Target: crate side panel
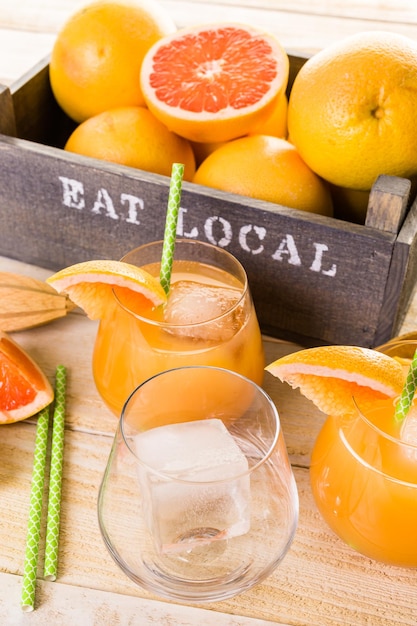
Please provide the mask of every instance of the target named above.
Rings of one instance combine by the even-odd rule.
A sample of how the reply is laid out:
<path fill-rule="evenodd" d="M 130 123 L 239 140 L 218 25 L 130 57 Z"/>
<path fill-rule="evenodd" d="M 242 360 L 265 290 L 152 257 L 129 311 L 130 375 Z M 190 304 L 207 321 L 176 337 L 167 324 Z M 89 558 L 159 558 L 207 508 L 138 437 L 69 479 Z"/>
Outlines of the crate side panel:
<path fill-rule="evenodd" d="M 393 254 L 393 259 L 387 283 L 387 289 L 384 299 L 384 305 L 381 312 L 381 318 L 377 332 L 377 345 L 385 340 L 379 342 L 379 336 L 383 337 L 397 335 L 405 318 L 411 299 L 416 288 L 417 276 L 417 200 L 414 200 L 403 226 L 394 245 Z"/>
<path fill-rule="evenodd" d="M 292 333 L 326 343 L 354 343 L 360 345 L 372 345 L 383 301 L 394 236 L 355 225 L 257 201 L 253 201 L 184 183 L 178 235 L 209 241 L 226 248 L 240 259 L 247 271 L 261 325 L 266 332 L 282 337 Z M 5 137 L 0 143 L 2 170 L 0 176 L 0 253 L 54 270 L 73 263 L 94 258 L 119 258 L 134 246 L 163 237 L 169 182 L 168 178 L 81 157 L 26 141 Z"/>
<path fill-rule="evenodd" d="M 6 135 L 15 136 L 16 132 L 16 128 L 13 102 L 9 88 L 4 86 L 0 85 L 0 133 Z"/>

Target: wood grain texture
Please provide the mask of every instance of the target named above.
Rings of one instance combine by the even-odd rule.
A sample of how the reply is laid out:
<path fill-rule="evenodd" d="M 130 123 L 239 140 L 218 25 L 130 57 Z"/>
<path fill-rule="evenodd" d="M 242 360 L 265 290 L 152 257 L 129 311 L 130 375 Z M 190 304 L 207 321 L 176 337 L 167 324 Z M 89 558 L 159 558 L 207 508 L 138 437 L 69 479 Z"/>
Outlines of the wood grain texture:
<path fill-rule="evenodd" d="M 390 269 L 395 236 L 379 230 L 217 191 L 188 183 L 183 183 L 179 236 L 201 239 L 225 247 L 241 261 L 246 270 L 262 328 L 266 333 L 284 338 L 295 336 L 306 342 L 349 343 L 368 346 L 374 345 Z M 85 260 L 96 258 L 119 258 L 138 245 L 163 237 L 169 182 L 169 178 L 76 155 L 32 141 L 3 137 L 0 146 L 1 167 L 0 174 L 0 253 L 54 270 Z M 394 318 L 401 291 L 401 283 L 393 283 L 389 312 Z M 383 334 L 391 327 L 384 325 L 378 335 L 378 341 L 389 339 Z M 339 314 L 340 310 L 346 311 L 343 319 Z"/>
<path fill-rule="evenodd" d="M 300 341 L 307 345 L 319 343 L 346 343 L 372 347 L 389 339 L 398 319 L 403 315 L 398 304 L 409 301 L 396 277 L 404 275 L 407 262 L 406 244 L 399 248 L 392 264 L 394 241 L 408 204 L 410 181 L 382 176 L 377 180 L 370 197 L 367 227 L 320 216 L 187 183 L 183 184 L 179 236 L 201 239 L 225 247 L 241 261 L 247 272 L 262 330 L 270 335 Z M 5 209 L 0 215 L 0 253 L 54 270 L 77 262 L 94 258 L 120 258 L 134 247 L 163 237 L 169 178 L 80 156 L 60 150 L 74 126 L 57 105 L 50 90 L 47 59 L 38 64 L 12 88 L 18 140 L 3 138 L 0 147 L 3 168 L 0 172 L 0 201 Z M 291 55 L 290 84 L 307 57 Z M 24 161 L 25 177 L 21 177 L 21 165 Z M 408 267 L 409 275 L 415 270 L 412 262 Z"/>
<path fill-rule="evenodd" d="M 263 331 L 274 336 L 300 341 L 307 345 L 325 343 L 346 343 L 372 347 L 389 339 L 405 312 L 399 307 L 408 303 L 410 286 L 415 279 L 415 264 L 407 260 L 407 243 L 393 247 L 408 203 L 410 183 L 401 179 L 380 177 L 371 193 L 366 228 L 340 220 L 304 213 L 269 203 L 249 199 L 186 183 L 183 188 L 180 236 L 202 239 L 227 248 L 241 261 L 246 269 Z M 3 168 L 0 172 L 0 202 L 4 208 L 0 216 L 0 253 L 55 270 L 79 261 L 95 258 L 119 258 L 136 246 L 162 237 L 169 184 L 168 178 L 60 151 L 74 126 L 57 105 L 50 90 L 47 58 L 14 84 L 12 91 L 18 140 L 4 138 L 0 146 Z M 289 86 L 307 57 L 292 55 Z M 402 279 L 407 272 L 406 293 L 402 293 Z M 21 177 L 21 165 L 24 161 L 25 177 Z"/>
<path fill-rule="evenodd" d="M 95 390 L 91 370 L 91 356 L 97 324 L 74 310 L 66 318 L 38 328 L 12 335 L 35 358 L 52 380 L 57 364 L 64 363 L 68 369 L 68 395 L 65 440 L 65 453 L 58 585 L 39 582 L 38 608 L 33 615 L 34 623 L 44 624 L 42 619 L 56 614 L 57 624 L 71 624 L 83 607 L 92 624 L 100 624 L 99 617 L 107 606 L 114 621 L 143 625 L 157 623 L 161 626 L 215 624 L 250 626 L 261 624 L 263 620 L 294 626 L 369 626 L 415 625 L 417 618 L 417 593 L 414 570 L 400 569 L 376 563 L 352 551 L 331 533 L 317 512 L 310 491 L 308 472 L 311 448 L 325 417 L 309 402 L 269 373 L 265 373 L 264 387 L 277 405 L 300 496 L 300 520 L 294 543 L 284 561 L 266 581 L 237 598 L 196 608 L 188 608 L 162 603 L 136 586 L 119 571 L 104 547 L 97 524 L 96 497 L 116 427 L 116 420 L 103 404 Z M 19 623 L 18 586 L 22 572 L 36 420 L 27 421 L 2 427 L 0 443 L 0 480 L 3 505 L 0 521 L 0 585 L 0 599 L 7 588 L 14 594 L 14 600 L 0 605 L 0 622 L 10 624 Z M 19 271 L 43 280 L 49 273 L 45 270 L 0 257 L 0 270 Z M 266 363 L 301 347 L 265 337 Z M 415 326 L 415 313 L 409 323 Z M 79 605 L 70 600 L 78 596 Z M 134 612 L 143 609 L 143 616 Z"/>
<path fill-rule="evenodd" d="M 14 136 L 16 135 L 16 129 L 15 118 L 14 105 L 9 88 L 0 86 L 0 134 L 4 134 Z"/>
<path fill-rule="evenodd" d="M 382 175 L 379 176 L 370 193 L 366 217 L 365 225 L 380 230 L 396 234 L 398 234 L 405 217 L 410 199 L 411 185 L 411 181 L 396 177 L 390 177 Z"/>
<path fill-rule="evenodd" d="M 96 495 L 117 422 L 103 404 L 94 387 L 90 362 L 97 325 L 75 309 L 65 318 L 38 328 L 13 334 L 52 379 L 57 365 L 63 363 L 68 367 L 68 392 L 60 564 L 56 583 L 38 581 L 36 611 L 29 616 L 23 615 L 19 605 L 36 420 L 1 427 L 0 448 L 0 623 L 9 626 L 31 625 L 137 626 L 268 626 L 414 626 L 417 622 L 417 598 L 416 571 L 389 567 L 373 562 L 350 550 L 329 531 L 314 506 L 307 473 L 312 446 L 324 418 L 310 403 L 266 372 L 264 386 L 278 407 L 300 497 L 300 522 L 291 552 L 271 577 L 249 592 L 226 602 L 200 607 L 166 603 L 148 595 L 123 576 L 109 556 L 100 537 L 96 515 Z M 387 29 L 417 37 L 417 13 L 414 0 L 347 0 L 293 0 L 289 7 L 287 0 L 224 0 L 220 2 L 162 0 L 179 25 L 223 19 L 245 21 L 272 29 L 288 50 L 294 50 L 298 55 L 310 54 L 350 33 L 371 29 Z M 49 130 L 39 122 L 46 117 L 58 123 L 48 95 L 44 101 L 46 74 L 38 76 L 38 111 L 20 77 L 47 56 L 61 24 L 84 0 L 24 0 L 20 2 L 0 1 L 0 83 L 11 85 L 18 103 L 20 135 L 37 140 Z M 417 330 L 417 297 L 414 291 L 416 266 L 415 243 L 417 211 L 412 207 L 393 246 L 394 235 L 380 232 L 376 258 L 382 254 L 389 276 L 384 294 L 371 288 L 379 261 L 368 275 L 368 299 L 379 312 L 378 324 L 388 324 L 395 309 L 395 291 L 402 276 L 404 285 L 394 327 L 400 332 Z M 29 169 L 33 179 L 28 187 L 45 202 L 51 190 L 51 182 L 37 180 L 39 162 L 33 156 L 26 161 L 12 151 L 6 159 L 0 151 L 1 162 L 16 200 L 0 200 L 0 232 L 17 233 L 32 255 L 30 231 L 41 227 L 36 222 L 42 208 L 35 201 L 31 212 L 21 210 L 18 179 L 13 172 Z M 58 235 L 73 228 L 67 219 L 53 220 L 52 237 L 45 238 L 36 252 L 47 264 L 50 254 L 63 258 Z M 44 280 L 51 270 L 0 256 L 0 271 L 17 271 Z M 301 345 L 264 337 L 267 363 Z M 351 228 L 349 236 L 363 235 L 365 247 L 373 237 L 374 229 L 358 230 Z M 336 240 L 342 245 L 345 232 L 337 226 Z M 336 308 L 329 313 L 338 323 L 342 310 Z M 387 244 L 392 248 L 391 263 L 383 250 Z M 111 243 L 113 253 L 119 244 L 116 233 Z M 100 166 L 92 175 L 93 179 L 106 168 Z M 379 307 L 381 297 L 390 310 Z M 14 223 L 23 215 L 22 226 Z M 24 115 L 29 106 L 34 115 Z M 51 154 L 46 147 L 41 156 Z M 370 312 L 363 310 L 363 321 Z"/>

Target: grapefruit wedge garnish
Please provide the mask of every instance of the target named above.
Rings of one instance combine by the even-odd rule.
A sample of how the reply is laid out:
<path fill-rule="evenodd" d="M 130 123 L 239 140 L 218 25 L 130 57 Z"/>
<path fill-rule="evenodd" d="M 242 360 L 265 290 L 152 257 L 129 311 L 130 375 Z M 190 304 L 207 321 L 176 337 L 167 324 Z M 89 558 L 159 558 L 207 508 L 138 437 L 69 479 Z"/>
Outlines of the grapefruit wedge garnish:
<path fill-rule="evenodd" d="M 172 131 L 192 141 L 199 142 L 222 142 L 248 134 L 253 126 L 262 122 L 271 114 L 280 95 L 285 92 L 289 73 L 289 61 L 288 56 L 278 40 L 272 35 L 248 26 L 230 23 L 221 23 L 182 29 L 159 40 L 148 51 L 142 63 L 140 80 L 143 94 L 148 108 Z"/>
<path fill-rule="evenodd" d="M 118 298 L 123 301 L 124 305 L 138 312 L 150 305 L 157 306 L 165 302 L 167 297 L 157 278 L 140 268 L 122 261 L 104 260 L 92 260 L 68 266 L 48 278 L 46 282 L 53 287 L 60 293 L 66 293 L 75 304 L 84 310 L 90 319 L 102 319 L 105 313 L 115 301 L 113 292 L 116 291 Z"/>
<path fill-rule="evenodd" d="M 305 349 L 285 356 L 268 365 L 265 369 L 294 388 L 299 388 L 301 393 L 310 400 L 326 415 L 349 415 L 356 411 L 353 399 L 360 405 L 382 398 L 395 398 L 401 394 L 405 378 L 403 368 L 397 360 L 385 354 L 366 348 L 351 346 L 324 346 L 320 347 Z"/>
<path fill-rule="evenodd" d="M 54 392 L 46 376 L 28 353 L 5 333 L 0 331 L 0 423 L 4 424 L 22 420 L 34 415 L 50 404 L 54 397 Z"/>

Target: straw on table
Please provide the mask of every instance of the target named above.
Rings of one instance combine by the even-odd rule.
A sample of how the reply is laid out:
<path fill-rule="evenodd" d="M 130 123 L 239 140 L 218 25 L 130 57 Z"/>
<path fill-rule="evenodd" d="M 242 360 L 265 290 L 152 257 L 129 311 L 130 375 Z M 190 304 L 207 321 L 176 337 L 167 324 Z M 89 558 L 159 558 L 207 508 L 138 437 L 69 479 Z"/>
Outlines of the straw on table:
<path fill-rule="evenodd" d="M 49 407 L 45 407 L 39 414 L 37 423 L 35 443 L 34 459 L 30 500 L 29 515 L 25 555 L 23 581 L 21 599 L 22 610 L 28 612 L 34 609 L 38 555 L 39 551 L 40 528 L 45 474 L 48 442 L 49 418 Z"/>
<path fill-rule="evenodd" d="M 65 408 L 66 406 L 66 370 L 64 366 L 59 365 L 56 371 L 55 396 L 55 405 L 53 417 L 53 425 L 51 451 L 51 463 L 49 485 L 49 493 L 47 523 L 45 552 L 44 579 L 52 581 L 56 580 L 57 572 L 59 540 L 61 502 L 63 457 L 64 449 Z"/>

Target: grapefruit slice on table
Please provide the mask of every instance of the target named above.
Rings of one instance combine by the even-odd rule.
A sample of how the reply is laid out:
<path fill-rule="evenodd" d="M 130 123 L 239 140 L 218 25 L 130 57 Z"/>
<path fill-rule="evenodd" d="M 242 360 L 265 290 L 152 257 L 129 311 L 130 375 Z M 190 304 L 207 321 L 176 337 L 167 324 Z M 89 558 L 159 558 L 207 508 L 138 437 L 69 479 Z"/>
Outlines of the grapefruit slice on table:
<path fill-rule="evenodd" d="M 348 415 L 355 412 L 355 405 L 352 400 L 353 397 L 360 405 L 387 397 L 395 398 L 400 395 L 405 381 L 405 377 L 403 369 L 397 360 L 389 356 L 371 349 L 352 346 L 335 346 L 331 345 L 305 349 L 282 357 L 267 366 L 266 370 L 294 388 L 299 388 L 301 393 L 310 400 L 326 415 Z"/>
<path fill-rule="evenodd" d="M 54 397 L 54 392 L 46 376 L 32 358 L 28 355 L 24 349 L 20 346 L 5 333 L 0 330 L 0 423 L 5 424 L 22 420 L 34 415 L 50 404 Z"/>
<path fill-rule="evenodd" d="M 148 108 L 172 131 L 192 141 L 201 142 L 217 142 L 226 141 L 249 133 L 253 126 L 260 123 L 271 115 L 278 99 L 285 91 L 288 82 L 289 66 L 288 56 L 279 42 L 273 35 L 248 26 L 230 23 L 220 23 L 183 29 L 162 38 L 149 49 L 142 63 L 140 79 L 142 91 Z"/>
<path fill-rule="evenodd" d="M 167 299 L 165 292 L 157 278 L 140 268 L 122 261 L 104 260 L 92 260 L 69 266 L 49 277 L 46 282 L 56 289 L 60 293 L 66 293 L 75 304 L 84 310 L 90 319 L 102 319 L 105 313 L 114 301 L 114 290 L 123 304 L 135 311 L 140 312 L 144 307 L 162 305 Z"/>

